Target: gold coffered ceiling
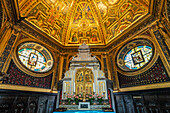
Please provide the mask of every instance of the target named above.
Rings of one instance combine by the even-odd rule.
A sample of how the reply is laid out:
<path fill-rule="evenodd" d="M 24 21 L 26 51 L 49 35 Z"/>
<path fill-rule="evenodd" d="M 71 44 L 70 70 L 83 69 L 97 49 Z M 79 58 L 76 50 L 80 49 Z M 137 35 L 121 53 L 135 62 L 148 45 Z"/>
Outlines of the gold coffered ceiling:
<path fill-rule="evenodd" d="M 90 45 L 106 45 L 116 37 L 129 28 L 138 20 L 147 14 L 149 10 L 149 0 L 18 0 L 19 4 L 20 14 L 23 17 L 28 17 L 27 20 L 36 26 L 41 30 L 54 38 L 60 43 L 65 46 L 77 46 L 84 42 Z"/>

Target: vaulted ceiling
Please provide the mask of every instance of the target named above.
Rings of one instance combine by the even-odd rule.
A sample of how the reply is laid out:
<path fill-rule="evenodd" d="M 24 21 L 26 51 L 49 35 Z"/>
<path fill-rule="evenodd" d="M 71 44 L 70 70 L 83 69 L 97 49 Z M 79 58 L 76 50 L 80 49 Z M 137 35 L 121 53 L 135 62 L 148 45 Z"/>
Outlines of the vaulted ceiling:
<path fill-rule="evenodd" d="M 65 46 L 77 46 L 84 42 L 90 45 L 106 45 L 123 32 L 124 32 L 136 23 L 140 19 L 148 13 L 149 9 L 149 0 L 18 0 L 19 4 L 20 15 L 23 17 L 27 17 L 28 21 L 33 24 L 43 32 L 48 34 L 60 43 Z"/>

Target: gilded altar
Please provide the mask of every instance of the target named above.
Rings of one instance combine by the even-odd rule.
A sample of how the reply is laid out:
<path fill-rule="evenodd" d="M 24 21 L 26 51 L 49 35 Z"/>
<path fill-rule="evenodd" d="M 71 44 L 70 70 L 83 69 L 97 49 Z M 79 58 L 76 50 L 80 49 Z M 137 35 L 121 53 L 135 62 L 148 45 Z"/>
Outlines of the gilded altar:
<path fill-rule="evenodd" d="M 85 97 L 86 95 L 101 96 L 104 98 L 102 99 L 108 99 L 107 94 L 106 77 L 105 79 L 104 72 L 100 70 L 100 64 L 96 57 L 94 56 L 92 57 L 91 55 L 89 46 L 84 43 L 79 47 L 78 52 L 79 52 L 77 56 L 78 57 L 73 57 L 73 58 L 70 62 L 70 66 L 68 71 L 65 73 L 65 77 L 63 78 L 62 97 L 63 100 L 67 99 L 68 96 L 77 95 L 82 95 L 83 102 L 87 98 Z"/>

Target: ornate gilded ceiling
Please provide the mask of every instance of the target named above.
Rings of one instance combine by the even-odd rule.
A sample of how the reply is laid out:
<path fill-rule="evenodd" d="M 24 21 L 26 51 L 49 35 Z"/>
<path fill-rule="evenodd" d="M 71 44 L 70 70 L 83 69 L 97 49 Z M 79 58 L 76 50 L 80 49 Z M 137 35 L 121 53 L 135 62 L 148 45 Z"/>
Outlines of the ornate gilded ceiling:
<path fill-rule="evenodd" d="M 20 14 L 23 17 L 27 17 L 27 20 L 46 33 L 57 40 L 60 43 L 65 46 L 77 46 L 84 42 L 90 45 L 105 45 L 111 41 L 123 32 L 124 32 L 132 26 L 141 18 L 147 14 L 149 10 L 149 0 L 18 0 L 19 4 Z"/>

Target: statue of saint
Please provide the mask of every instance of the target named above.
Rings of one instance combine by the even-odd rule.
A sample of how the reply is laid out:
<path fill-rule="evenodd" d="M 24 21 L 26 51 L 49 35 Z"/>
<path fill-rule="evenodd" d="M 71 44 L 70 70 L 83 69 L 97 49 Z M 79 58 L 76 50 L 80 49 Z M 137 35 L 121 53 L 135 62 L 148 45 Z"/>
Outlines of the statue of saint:
<path fill-rule="evenodd" d="M 74 34 L 72 36 L 72 42 L 77 42 L 77 35 L 75 31 Z"/>

